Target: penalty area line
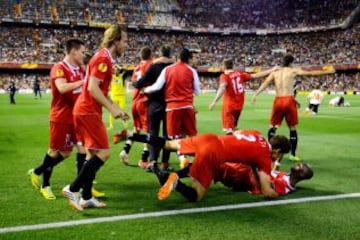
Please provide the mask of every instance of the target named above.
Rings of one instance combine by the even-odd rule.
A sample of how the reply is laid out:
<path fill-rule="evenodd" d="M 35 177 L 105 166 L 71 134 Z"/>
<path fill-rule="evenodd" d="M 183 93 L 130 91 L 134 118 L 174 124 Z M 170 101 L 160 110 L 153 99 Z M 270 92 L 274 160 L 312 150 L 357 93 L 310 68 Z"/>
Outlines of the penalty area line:
<path fill-rule="evenodd" d="M 348 194 L 342 194 L 310 197 L 282 200 L 263 201 L 263 202 L 246 203 L 208 207 L 196 208 L 173 210 L 154 212 L 142 213 L 125 215 L 105 217 L 78 220 L 58 222 L 49 223 L 32 225 L 27 225 L 11 227 L 0 228 L 0 234 L 15 232 L 18 232 L 34 230 L 40 230 L 66 227 L 89 224 L 99 223 L 114 222 L 134 219 L 138 219 L 154 217 L 161 217 L 175 215 L 189 214 L 210 212 L 219 211 L 252 208 L 283 205 L 302 203 L 322 201 L 353 198 L 360 198 L 360 193 L 350 193 Z"/>

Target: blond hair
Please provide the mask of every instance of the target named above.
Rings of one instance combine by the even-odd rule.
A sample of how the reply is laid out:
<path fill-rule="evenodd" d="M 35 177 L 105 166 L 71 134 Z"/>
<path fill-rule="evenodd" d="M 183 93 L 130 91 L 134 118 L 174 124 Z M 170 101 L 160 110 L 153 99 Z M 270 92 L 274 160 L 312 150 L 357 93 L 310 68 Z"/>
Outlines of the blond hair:
<path fill-rule="evenodd" d="M 108 48 L 112 46 L 115 41 L 120 41 L 122 38 L 122 32 L 126 32 L 126 28 L 122 25 L 111 25 L 110 27 L 105 30 L 103 40 L 101 44 L 101 48 L 102 47 Z"/>

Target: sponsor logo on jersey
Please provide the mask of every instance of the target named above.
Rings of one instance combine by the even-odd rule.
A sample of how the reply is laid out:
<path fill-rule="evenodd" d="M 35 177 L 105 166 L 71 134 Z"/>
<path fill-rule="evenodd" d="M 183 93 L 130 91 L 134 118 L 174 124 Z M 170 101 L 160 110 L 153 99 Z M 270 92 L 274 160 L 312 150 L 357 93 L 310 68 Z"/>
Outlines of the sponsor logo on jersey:
<path fill-rule="evenodd" d="M 98 69 L 99 71 L 104 73 L 105 72 L 107 71 L 108 67 L 105 63 L 100 63 L 98 67 Z"/>
<path fill-rule="evenodd" d="M 64 76 L 64 71 L 62 69 L 58 69 L 56 72 L 56 77 L 60 77 Z"/>

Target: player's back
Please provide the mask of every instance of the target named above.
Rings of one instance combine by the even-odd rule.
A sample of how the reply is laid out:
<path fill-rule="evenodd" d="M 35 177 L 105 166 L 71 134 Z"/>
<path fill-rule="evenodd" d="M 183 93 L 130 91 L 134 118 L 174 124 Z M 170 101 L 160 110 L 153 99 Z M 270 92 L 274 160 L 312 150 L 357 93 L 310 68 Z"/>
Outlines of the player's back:
<path fill-rule="evenodd" d="M 272 73 L 273 74 L 275 86 L 276 96 L 293 96 L 294 88 L 295 78 L 297 74 L 295 69 L 291 67 L 283 67 L 278 70 Z"/>

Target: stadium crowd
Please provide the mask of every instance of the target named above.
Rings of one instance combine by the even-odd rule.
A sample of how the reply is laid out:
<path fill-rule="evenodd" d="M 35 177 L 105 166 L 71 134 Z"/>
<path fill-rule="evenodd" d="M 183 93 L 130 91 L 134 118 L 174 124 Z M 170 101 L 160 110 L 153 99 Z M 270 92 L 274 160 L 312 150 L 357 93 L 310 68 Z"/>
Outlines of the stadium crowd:
<path fill-rule="evenodd" d="M 197 65 L 201 67 L 220 67 L 223 59 L 231 56 L 234 60 L 234 65 L 239 67 L 262 66 L 267 66 L 280 63 L 283 52 L 290 52 L 296 57 L 295 64 L 300 65 L 318 65 L 360 63 L 360 55 L 359 43 L 360 35 L 360 25 L 349 29 L 299 34 L 275 35 L 260 36 L 256 35 L 230 36 L 208 35 L 201 34 L 169 33 L 129 32 L 129 38 L 127 50 L 121 59 L 125 65 L 135 65 L 139 60 L 137 53 L 141 47 L 147 45 L 155 51 L 165 43 L 171 45 L 175 52 L 182 47 L 187 47 L 199 52 Z M 95 52 L 99 39 L 102 35 L 102 29 L 84 29 L 80 30 L 68 29 L 32 28 L 8 27 L 0 26 L 1 33 L 0 39 L 2 43 L 1 54 L 1 61 L 11 63 L 54 63 L 63 56 L 63 44 L 66 39 L 76 37 L 84 40 L 90 51 Z"/>
<path fill-rule="evenodd" d="M 235 1 L 237 0 L 219 1 L 215 0 L 203 1 L 179 0 L 149 0 L 145 1 L 135 0 L 124 1 L 100 0 L 41 1 L 29 0 L 15 1 L 7 0 L 2 2 L 0 13 L 2 17 L 9 18 L 65 21 L 123 23 L 133 25 L 144 25 L 189 27 L 204 28 L 229 28 L 233 30 L 261 28 L 287 28 L 323 25 L 338 24 L 344 20 L 358 4 L 357 0 L 330 1 L 326 0 L 296 0 L 292 1 L 282 0 L 275 1 L 265 0 L 255 1 L 251 0 Z M 277 9 L 287 9 L 281 15 L 277 14 Z M 212 19 L 212 23 L 209 25 L 208 19 Z"/>

